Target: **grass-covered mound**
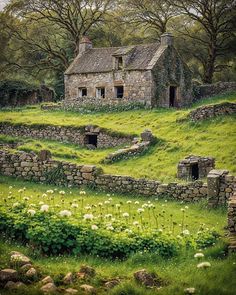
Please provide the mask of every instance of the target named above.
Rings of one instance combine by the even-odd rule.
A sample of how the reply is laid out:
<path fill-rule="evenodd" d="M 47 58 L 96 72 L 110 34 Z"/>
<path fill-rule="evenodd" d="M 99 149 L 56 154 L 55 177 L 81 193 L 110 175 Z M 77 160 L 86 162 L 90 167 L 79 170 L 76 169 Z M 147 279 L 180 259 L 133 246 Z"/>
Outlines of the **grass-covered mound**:
<path fill-rule="evenodd" d="M 189 111 L 201 105 L 226 101 L 236 101 L 236 94 L 231 94 L 203 100 L 199 102 L 189 109 L 178 110 L 170 109 L 138 110 L 123 112 L 82 114 L 74 112 L 52 111 L 43 111 L 38 107 L 24 108 L 16 110 L 0 112 L 0 122 L 7 121 L 15 124 L 19 123 L 30 124 L 46 124 L 80 126 L 91 124 L 97 125 L 115 131 L 130 134 L 139 134 L 145 129 L 151 129 L 155 136 L 159 139 L 161 143 L 154 146 L 144 155 L 115 163 L 111 164 L 100 164 L 101 160 L 109 153 L 115 149 L 94 150 L 90 151 L 74 145 L 58 143 L 47 141 L 27 140 L 24 145 L 19 147 L 19 149 L 37 151 L 43 148 L 49 148 L 55 157 L 61 159 L 70 159 L 75 162 L 86 164 L 93 164 L 102 166 L 106 173 L 129 175 L 136 177 L 146 177 L 150 179 L 158 179 L 162 181 L 169 181 L 176 180 L 176 169 L 177 163 L 187 155 L 192 154 L 207 156 L 212 156 L 216 158 L 216 167 L 222 169 L 229 169 L 232 173 L 236 173 L 236 159 L 233 155 L 236 148 L 236 121 L 234 115 L 228 116 L 224 116 L 195 123 L 188 121 L 179 122 L 178 119 L 185 118 Z"/>

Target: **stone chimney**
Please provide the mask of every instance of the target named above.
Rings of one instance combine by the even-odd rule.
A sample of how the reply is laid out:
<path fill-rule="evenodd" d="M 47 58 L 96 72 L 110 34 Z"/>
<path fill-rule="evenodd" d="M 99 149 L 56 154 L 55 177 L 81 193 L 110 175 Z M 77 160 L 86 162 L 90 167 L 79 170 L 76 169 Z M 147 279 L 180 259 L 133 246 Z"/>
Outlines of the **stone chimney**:
<path fill-rule="evenodd" d="M 172 46 L 174 41 L 173 39 L 174 39 L 172 34 L 170 33 L 165 33 L 161 35 L 161 46 Z"/>
<path fill-rule="evenodd" d="M 88 37 L 87 36 L 83 36 L 79 44 L 79 54 L 82 54 L 88 50 L 92 48 L 92 43 Z"/>

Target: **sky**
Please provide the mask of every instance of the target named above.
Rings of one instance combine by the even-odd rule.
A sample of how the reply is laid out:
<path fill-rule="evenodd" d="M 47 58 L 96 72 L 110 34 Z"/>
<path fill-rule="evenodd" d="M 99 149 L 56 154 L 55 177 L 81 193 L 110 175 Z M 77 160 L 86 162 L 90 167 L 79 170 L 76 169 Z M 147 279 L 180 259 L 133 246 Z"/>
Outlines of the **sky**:
<path fill-rule="evenodd" d="M 10 0 L 0 0 L 0 9 L 1 11 L 4 7 L 9 1 Z"/>

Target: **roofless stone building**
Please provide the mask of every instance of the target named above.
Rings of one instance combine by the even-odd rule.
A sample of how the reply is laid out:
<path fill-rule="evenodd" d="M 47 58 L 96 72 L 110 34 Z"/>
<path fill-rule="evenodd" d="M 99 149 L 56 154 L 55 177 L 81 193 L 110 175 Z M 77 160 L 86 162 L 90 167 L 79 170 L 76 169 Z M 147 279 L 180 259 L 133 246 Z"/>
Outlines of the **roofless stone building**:
<path fill-rule="evenodd" d="M 173 36 L 168 33 L 161 36 L 161 42 L 152 44 L 139 45 L 119 47 L 97 48 L 93 48 L 92 43 L 87 37 L 83 37 L 80 44 L 78 55 L 69 67 L 65 73 L 65 104 L 73 104 L 82 105 L 91 104 L 99 106 L 109 104 L 111 105 L 133 103 L 141 103 L 148 107 L 181 107 L 190 104 L 192 95 L 191 72 L 178 53 L 173 44 Z"/>

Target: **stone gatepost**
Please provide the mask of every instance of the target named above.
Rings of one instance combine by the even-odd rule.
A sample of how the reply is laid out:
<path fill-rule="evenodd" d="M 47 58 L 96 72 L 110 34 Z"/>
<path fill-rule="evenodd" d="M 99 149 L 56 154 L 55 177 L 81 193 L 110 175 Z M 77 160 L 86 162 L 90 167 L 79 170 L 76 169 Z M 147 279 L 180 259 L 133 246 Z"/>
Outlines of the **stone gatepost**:
<path fill-rule="evenodd" d="M 38 159 L 41 161 L 47 161 L 47 160 L 51 159 L 52 156 L 50 151 L 48 150 L 41 150 L 38 154 Z"/>
<path fill-rule="evenodd" d="M 226 170 L 211 170 L 207 176 L 208 200 L 208 206 L 211 207 L 217 207 L 219 204 L 219 200 L 221 188 L 221 182 L 224 177 L 228 174 L 228 171 Z"/>
<path fill-rule="evenodd" d="M 228 221 L 229 239 L 229 251 L 236 252 L 236 191 L 230 198 L 228 204 Z"/>

